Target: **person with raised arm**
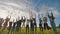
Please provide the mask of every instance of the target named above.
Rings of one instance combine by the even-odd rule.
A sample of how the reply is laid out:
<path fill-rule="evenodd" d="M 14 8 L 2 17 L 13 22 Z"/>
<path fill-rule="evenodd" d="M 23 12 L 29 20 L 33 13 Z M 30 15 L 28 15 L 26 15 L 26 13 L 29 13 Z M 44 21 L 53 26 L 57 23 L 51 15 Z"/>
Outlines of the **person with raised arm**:
<path fill-rule="evenodd" d="M 26 30 L 26 34 L 29 34 L 29 19 L 27 19 Z"/>
<path fill-rule="evenodd" d="M 51 13 L 51 17 L 48 13 L 48 15 L 50 22 L 52 28 L 55 34 L 57 34 L 56 26 L 54 22 L 55 16 L 54 18 L 52 11 Z"/>

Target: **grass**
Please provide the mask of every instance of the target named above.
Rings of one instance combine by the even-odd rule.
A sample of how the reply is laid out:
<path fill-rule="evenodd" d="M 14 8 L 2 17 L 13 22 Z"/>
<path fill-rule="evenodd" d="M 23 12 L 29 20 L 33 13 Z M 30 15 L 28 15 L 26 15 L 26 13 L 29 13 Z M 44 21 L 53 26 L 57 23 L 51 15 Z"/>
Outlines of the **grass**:
<path fill-rule="evenodd" d="M 29 28 L 29 34 L 54 34 L 54 31 L 52 29 L 48 30 L 47 29 L 45 30 L 42 31 L 44 32 L 40 31 L 40 29 L 38 27 L 36 32 L 34 31 L 35 32 L 31 31 L 30 30 Z M 20 33 L 20 29 L 18 33 L 19 34 L 26 34 L 26 28 L 21 28 L 21 32 Z M 0 30 L 0 34 L 8 34 L 8 30 L 7 27 L 3 32 L 1 28 Z M 9 33 L 12 34 L 17 34 L 16 29 L 14 31 L 11 30 Z M 57 30 L 58 34 L 60 34 L 60 28 L 57 28 Z M 10 32 L 12 31 L 12 33 Z M 28 32 L 27 31 L 27 33 L 28 33 Z"/>

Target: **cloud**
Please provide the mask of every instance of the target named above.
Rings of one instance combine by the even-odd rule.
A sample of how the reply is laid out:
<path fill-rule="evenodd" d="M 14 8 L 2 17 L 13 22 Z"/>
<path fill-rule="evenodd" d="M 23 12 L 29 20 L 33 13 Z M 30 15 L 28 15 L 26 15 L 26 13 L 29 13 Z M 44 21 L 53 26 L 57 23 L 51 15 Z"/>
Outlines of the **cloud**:
<path fill-rule="evenodd" d="M 10 1 L 9 2 L 6 2 L 6 1 L 0 1 L 0 9 L 7 11 L 8 14 L 8 11 L 13 13 L 12 16 L 14 15 L 14 13 L 18 15 L 19 12 L 21 12 L 21 14 L 24 14 L 25 15 L 25 13 L 27 13 L 26 15 L 28 14 L 30 8 L 30 11 L 32 11 L 33 12 L 33 14 L 37 14 L 38 12 L 30 6 L 30 7 L 27 0 L 24 0 L 22 1 L 22 0 L 18 0 L 15 2 L 14 0 L 12 2 Z M 49 10 L 52 10 L 53 14 L 55 14 L 54 16 L 56 17 L 59 17 L 60 15 L 59 15 L 60 13 L 58 12 L 58 10 L 55 10 L 54 8 L 51 9 L 52 8 L 45 5 L 42 5 L 42 7 L 40 7 L 40 12 L 38 13 L 43 14 L 43 16 L 47 16 L 47 11 L 51 12 Z M 27 5 L 28 7 L 25 6 Z M 24 12 L 26 12 L 24 13 Z M 7 0 L 8 1 L 8 0 Z M 19 1 L 20 1 L 20 2 Z M 16 3 L 17 2 L 17 3 Z M 19 3 L 18 2 L 19 2 Z"/>
<path fill-rule="evenodd" d="M 0 17 L 5 19 L 7 15 L 7 13 L 5 11 L 7 10 L 1 10 L 0 8 Z"/>
<path fill-rule="evenodd" d="M 14 2 L 5 2 L 5 1 L 0 1 L 0 9 L 1 9 L 1 12 L 0 13 L 2 12 L 2 14 L 3 14 L 3 12 L 6 12 L 4 14 L 6 13 L 6 15 L 11 15 L 12 17 L 15 17 L 13 19 L 17 18 L 18 16 L 26 16 L 26 17 L 29 17 L 29 10 L 32 11 L 33 13 L 36 13 L 36 11 L 34 9 L 31 8 L 31 6 L 29 6 L 29 4 L 24 3 L 25 1 L 23 2 L 24 4 L 22 4 L 21 1 L 20 4 L 14 3 Z M 26 7 L 26 5 L 29 7 Z M 2 12 L 2 11 L 4 11 Z M 3 16 L 3 15 L 2 15 Z"/>
<path fill-rule="evenodd" d="M 40 7 L 40 12 L 39 13 L 41 15 L 43 14 L 43 16 L 47 16 L 48 13 L 51 14 L 51 10 L 53 12 L 53 15 L 57 18 L 57 17 L 60 17 L 60 12 L 58 10 L 52 7 L 49 7 L 45 5 L 42 5 L 42 7 Z M 47 12 L 49 12 L 47 13 Z"/>

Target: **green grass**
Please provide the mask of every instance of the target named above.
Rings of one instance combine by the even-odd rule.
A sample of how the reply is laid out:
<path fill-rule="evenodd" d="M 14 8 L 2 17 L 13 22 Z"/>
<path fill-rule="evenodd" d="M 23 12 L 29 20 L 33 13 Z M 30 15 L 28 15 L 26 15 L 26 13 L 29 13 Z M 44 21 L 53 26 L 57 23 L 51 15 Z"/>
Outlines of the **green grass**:
<path fill-rule="evenodd" d="M 40 29 L 38 27 L 36 33 L 34 30 L 34 34 L 54 34 L 54 32 L 51 28 L 51 30 L 46 30 L 48 29 L 44 30 L 42 31 L 44 32 L 40 31 Z M 20 33 L 20 29 L 18 33 L 19 34 L 26 34 L 26 28 L 21 28 L 21 32 Z M 6 28 L 2 33 L 2 29 L 0 29 L 0 34 L 8 34 L 8 29 Z M 17 33 L 15 29 L 12 33 L 11 33 L 12 29 L 10 32 L 10 34 L 18 34 Z M 57 30 L 58 34 L 60 34 L 60 28 L 57 28 Z M 33 34 L 32 30 L 31 32 L 29 28 L 29 34 Z"/>

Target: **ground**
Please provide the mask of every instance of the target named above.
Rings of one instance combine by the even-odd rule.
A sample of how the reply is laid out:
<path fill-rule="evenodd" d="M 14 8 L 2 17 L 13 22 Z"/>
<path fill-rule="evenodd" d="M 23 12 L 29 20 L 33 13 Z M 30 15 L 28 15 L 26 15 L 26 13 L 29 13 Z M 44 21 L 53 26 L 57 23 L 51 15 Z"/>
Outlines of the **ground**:
<path fill-rule="evenodd" d="M 35 32 L 31 31 L 30 30 L 29 28 L 29 34 L 54 34 L 54 31 L 52 29 L 48 30 L 47 29 L 45 30 L 42 31 L 44 32 L 40 31 L 40 29 L 38 27 L 36 32 L 34 31 Z M 21 32 L 20 33 L 20 29 L 18 33 L 19 34 L 26 34 L 26 28 L 21 28 Z M 3 32 L 0 28 L 0 34 L 8 34 L 8 29 L 6 28 Z M 9 34 L 13 34 L 17 34 L 16 30 L 15 30 L 11 33 L 12 29 Z M 57 30 L 58 34 L 60 34 L 60 28 L 57 28 Z"/>

